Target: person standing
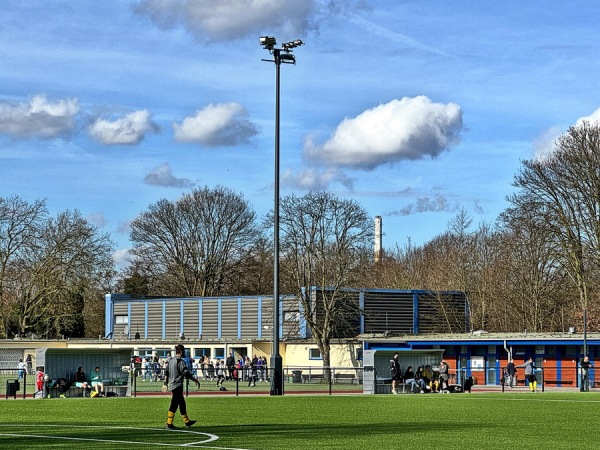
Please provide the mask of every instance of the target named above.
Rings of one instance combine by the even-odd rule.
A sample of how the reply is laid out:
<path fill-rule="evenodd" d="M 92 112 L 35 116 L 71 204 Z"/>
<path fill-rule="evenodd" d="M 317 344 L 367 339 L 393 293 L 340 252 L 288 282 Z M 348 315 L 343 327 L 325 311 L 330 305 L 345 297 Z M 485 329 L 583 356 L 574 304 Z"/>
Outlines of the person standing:
<path fill-rule="evenodd" d="M 525 378 L 529 385 L 531 392 L 537 392 L 537 378 L 535 374 L 535 368 L 533 358 L 529 356 L 529 359 L 522 364 L 515 367 L 524 367 L 524 372 Z"/>
<path fill-rule="evenodd" d="M 513 388 L 513 383 L 515 382 L 516 368 L 515 364 L 513 359 L 510 359 L 508 364 L 506 368 L 507 372 L 507 381 L 509 388 Z"/>
<path fill-rule="evenodd" d="M 198 380 L 191 372 L 182 358 L 186 349 L 182 344 L 178 344 L 175 348 L 175 356 L 170 358 L 167 362 L 165 373 L 165 380 L 162 389 L 163 394 L 170 390 L 172 395 L 167 417 L 166 429 L 176 429 L 173 423 L 174 416 L 178 409 L 183 419 L 185 426 L 189 428 L 198 421 L 190 420 L 187 413 L 187 407 L 183 392 L 184 387 L 183 383 L 185 379 L 192 380 L 199 389 L 200 385 Z"/>
<path fill-rule="evenodd" d="M 397 394 L 397 386 L 398 382 L 401 382 L 402 378 L 402 374 L 399 361 L 399 356 L 398 352 L 395 352 L 392 359 L 390 361 L 390 366 L 392 382 L 392 394 Z"/>
<path fill-rule="evenodd" d="M 42 367 L 37 367 L 36 378 L 36 390 L 35 395 L 34 393 L 35 398 L 45 398 L 44 379 L 45 375 Z"/>
<path fill-rule="evenodd" d="M 226 359 L 226 364 L 228 372 L 228 380 L 234 380 L 235 364 L 235 359 L 233 355 L 234 354 L 229 354 Z"/>
<path fill-rule="evenodd" d="M 581 368 L 581 377 L 580 392 L 589 391 L 589 369 L 594 365 L 590 363 L 588 355 L 583 358 L 580 364 Z"/>
<path fill-rule="evenodd" d="M 30 354 L 29 353 L 26 359 L 27 374 L 29 375 L 33 375 L 33 366 L 32 355 Z"/>
<path fill-rule="evenodd" d="M 441 361 L 440 364 L 439 373 L 440 385 L 439 392 L 444 392 L 444 390 L 448 391 L 449 387 L 449 368 L 448 364 L 444 361 Z M 445 389 L 444 387 L 445 384 Z"/>
<path fill-rule="evenodd" d="M 26 363 L 23 362 L 23 359 L 19 359 L 19 361 L 17 365 L 18 374 L 18 378 L 19 380 L 23 380 L 25 375 L 26 369 Z"/>

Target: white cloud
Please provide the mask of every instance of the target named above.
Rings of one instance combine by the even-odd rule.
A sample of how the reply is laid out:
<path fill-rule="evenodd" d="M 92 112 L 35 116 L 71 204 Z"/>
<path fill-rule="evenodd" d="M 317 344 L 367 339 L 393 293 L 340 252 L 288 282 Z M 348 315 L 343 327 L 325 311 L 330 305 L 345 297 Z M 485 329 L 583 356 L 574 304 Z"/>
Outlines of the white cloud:
<path fill-rule="evenodd" d="M 153 123 L 147 110 L 139 110 L 126 115 L 114 121 L 110 121 L 102 119 L 97 119 L 89 128 L 90 135 L 95 139 L 105 145 L 131 145 L 139 143 L 144 137 L 147 132 L 158 132 L 158 126 Z"/>
<path fill-rule="evenodd" d="M 175 139 L 179 141 L 198 143 L 207 147 L 230 146 L 247 143 L 251 137 L 257 134 L 256 126 L 249 119 L 246 111 L 239 103 L 231 102 L 230 103 L 210 104 L 201 110 L 196 111 L 195 115 L 185 118 L 181 124 L 173 124 Z"/>
<path fill-rule="evenodd" d="M 67 134 L 73 130 L 75 117 L 79 111 L 78 101 L 74 98 L 62 100 L 50 103 L 44 95 L 37 95 L 28 103 L 22 103 L 0 102 L 0 133 L 6 134 L 16 137 L 35 137 L 47 139 Z"/>
<path fill-rule="evenodd" d="M 400 100 L 394 100 L 365 111 L 354 118 L 345 118 L 324 144 L 316 144 L 311 136 L 305 140 L 304 153 L 307 159 L 335 166 L 367 170 L 404 160 L 417 160 L 427 156 L 434 158 L 457 142 L 462 128 L 462 112 L 460 106 L 454 103 L 444 104 L 434 103 L 424 95 L 412 98 L 405 97 Z"/>
<path fill-rule="evenodd" d="M 119 249 L 114 252 L 112 256 L 114 262 L 122 269 L 126 268 L 129 264 L 131 259 L 130 247 L 125 249 Z"/>
<path fill-rule="evenodd" d="M 342 172 L 336 169 L 330 169 L 323 171 L 317 169 L 311 168 L 302 171 L 296 174 L 290 168 L 285 172 L 282 178 L 282 185 L 286 187 L 298 188 L 309 191 L 319 191 L 326 190 L 330 184 L 336 182 L 351 190 L 353 189 L 354 180 Z"/>
<path fill-rule="evenodd" d="M 146 184 L 158 186 L 169 187 L 184 188 L 193 187 L 195 183 L 188 179 L 184 178 L 177 178 L 173 175 L 169 164 L 165 162 L 159 166 L 153 169 L 150 173 L 145 176 L 144 181 Z"/>
<path fill-rule="evenodd" d="M 547 130 L 534 141 L 534 159 L 543 159 L 550 155 L 554 152 L 557 140 L 561 134 L 561 130 L 557 127 L 554 127 Z"/>
<path fill-rule="evenodd" d="M 599 122 L 600 122 L 600 108 L 598 108 L 591 114 L 590 115 L 579 118 L 576 122 L 576 126 L 577 126 L 581 125 L 584 121 L 592 123 Z"/>
<path fill-rule="evenodd" d="M 100 228 L 106 225 L 106 219 L 103 213 L 92 213 L 87 217 L 87 221 Z"/>
<path fill-rule="evenodd" d="M 225 1 L 203 0 L 144 0 L 136 5 L 135 11 L 150 18 L 159 28 L 168 29 L 182 27 L 200 40 L 219 41 L 233 40 L 252 35 L 283 33 L 292 39 L 304 34 L 308 30 L 314 28 L 312 17 L 317 10 L 317 6 L 314 0 L 293 1 L 285 0 L 229 0 Z"/>

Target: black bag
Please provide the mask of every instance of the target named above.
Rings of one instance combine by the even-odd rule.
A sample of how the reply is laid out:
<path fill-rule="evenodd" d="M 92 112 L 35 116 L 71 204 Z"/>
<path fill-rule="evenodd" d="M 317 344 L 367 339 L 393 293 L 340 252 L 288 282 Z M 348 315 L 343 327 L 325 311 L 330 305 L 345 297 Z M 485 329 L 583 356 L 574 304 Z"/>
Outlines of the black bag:
<path fill-rule="evenodd" d="M 107 391 L 109 392 L 106 392 L 105 396 L 108 397 L 117 397 L 118 395 L 117 393 L 112 391 Z"/>

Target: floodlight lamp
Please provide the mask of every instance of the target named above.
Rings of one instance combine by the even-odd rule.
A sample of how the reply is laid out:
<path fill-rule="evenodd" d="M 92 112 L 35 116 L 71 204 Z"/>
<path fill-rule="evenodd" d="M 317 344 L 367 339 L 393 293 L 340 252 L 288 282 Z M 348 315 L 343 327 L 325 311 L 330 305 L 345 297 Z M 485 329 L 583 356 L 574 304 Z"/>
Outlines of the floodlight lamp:
<path fill-rule="evenodd" d="M 261 46 L 266 49 L 271 50 L 275 47 L 276 43 L 276 41 L 275 37 L 271 36 L 263 36 L 259 38 L 259 42 Z"/>
<path fill-rule="evenodd" d="M 304 44 L 300 39 L 296 39 L 298 40 L 291 41 L 283 44 L 282 47 L 285 51 L 289 51 L 294 48 L 298 47 Z"/>
<path fill-rule="evenodd" d="M 287 64 L 295 64 L 295 57 L 293 54 L 289 53 L 282 53 L 279 58 L 280 58 L 280 61 Z"/>

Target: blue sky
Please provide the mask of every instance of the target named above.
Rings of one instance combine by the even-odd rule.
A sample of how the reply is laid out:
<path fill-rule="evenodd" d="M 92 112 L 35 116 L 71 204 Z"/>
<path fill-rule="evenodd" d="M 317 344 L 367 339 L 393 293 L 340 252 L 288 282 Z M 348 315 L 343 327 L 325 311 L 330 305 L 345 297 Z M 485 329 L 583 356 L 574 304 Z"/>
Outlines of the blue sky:
<path fill-rule="evenodd" d="M 600 119 L 600 46 L 596 42 L 600 2 L 526 1 L 313 1 L 291 2 L 283 0 L 3 1 L 0 17 L 0 197 L 17 195 L 29 201 L 45 198 L 51 213 L 76 208 L 116 242 L 120 259 L 130 246 L 128 223 L 160 198 L 175 199 L 196 187 L 224 185 L 243 195 L 261 217 L 273 206 L 273 168 L 275 65 L 260 60 L 270 56 L 257 42 L 260 35 L 274 35 L 280 44 L 300 37 L 306 44 L 294 51 L 298 64 L 281 67 L 281 196 L 321 189 L 360 202 L 372 216 L 382 215 L 385 249 L 411 241 L 420 245 L 442 232 L 461 207 L 471 214 L 475 223 L 494 220 L 507 205 L 505 200 L 521 161 L 549 151 L 555 138 L 582 119 Z"/>

